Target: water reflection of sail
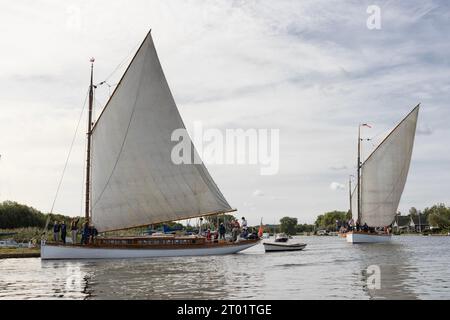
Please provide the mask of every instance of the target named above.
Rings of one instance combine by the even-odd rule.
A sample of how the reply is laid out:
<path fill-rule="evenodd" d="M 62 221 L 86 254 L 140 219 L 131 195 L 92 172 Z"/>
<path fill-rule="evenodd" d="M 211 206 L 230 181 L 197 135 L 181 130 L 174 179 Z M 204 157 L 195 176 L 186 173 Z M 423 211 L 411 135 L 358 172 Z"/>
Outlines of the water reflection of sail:
<path fill-rule="evenodd" d="M 52 279 L 49 283 L 46 294 L 39 297 L 46 298 L 82 299 L 88 299 L 91 294 L 88 284 L 90 280 L 90 272 L 88 271 L 91 266 L 89 263 L 81 263 L 73 261 L 53 261 L 41 260 L 41 268 L 39 273 L 47 280 Z M 35 277 L 32 281 L 39 283 Z"/>
<path fill-rule="evenodd" d="M 411 274 L 415 269 L 414 265 L 410 263 L 410 258 L 408 253 L 402 245 L 394 243 L 389 243 L 380 246 L 376 245 L 372 246 L 364 246 L 358 247 L 359 252 L 358 256 L 361 269 L 361 282 L 363 289 L 367 294 L 370 299 L 419 299 L 407 282 L 411 278 Z M 377 268 L 379 268 L 379 288 L 376 287 Z"/>

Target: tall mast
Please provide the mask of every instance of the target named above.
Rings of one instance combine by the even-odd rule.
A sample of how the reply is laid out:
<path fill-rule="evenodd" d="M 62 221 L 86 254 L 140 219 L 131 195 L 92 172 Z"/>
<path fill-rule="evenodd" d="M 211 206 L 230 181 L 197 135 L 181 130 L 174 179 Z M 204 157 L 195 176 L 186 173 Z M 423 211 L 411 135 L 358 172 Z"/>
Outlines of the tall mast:
<path fill-rule="evenodd" d="M 90 197 L 91 175 L 90 177 L 91 171 L 91 145 L 92 123 L 93 101 L 94 96 L 93 73 L 93 64 L 95 60 L 94 58 L 90 58 L 91 66 L 90 82 L 89 95 L 89 102 L 88 119 L 87 142 L 86 168 L 86 183 L 85 190 L 86 188 L 85 199 L 85 219 L 88 220 L 90 216 Z"/>
<path fill-rule="evenodd" d="M 358 128 L 358 147 L 357 166 L 357 200 L 358 218 L 358 222 L 361 223 L 361 187 L 360 189 L 361 181 L 360 173 L 361 165 L 360 157 L 361 149 L 361 138 L 360 134 L 361 130 L 361 123 Z"/>

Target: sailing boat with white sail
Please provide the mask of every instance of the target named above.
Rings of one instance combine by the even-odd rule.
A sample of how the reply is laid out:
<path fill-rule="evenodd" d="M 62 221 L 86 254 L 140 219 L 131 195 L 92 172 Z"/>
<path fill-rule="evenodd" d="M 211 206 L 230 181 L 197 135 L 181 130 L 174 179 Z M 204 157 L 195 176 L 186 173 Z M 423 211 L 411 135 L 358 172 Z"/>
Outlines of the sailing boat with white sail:
<path fill-rule="evenodd" d="M 89 111 L 87 155 L 85 218 L 90 221 L 99 233 L 197 217 L 221 214 L 234 211 L 225 198 L 202 163 L 176 164 L 171 160 L 171 153 L 175 142 L 170 140 L 174 129 L 185 128 L 160 64 L 152 38 L 149 32 L 130 63 L 123 76 L 95 124 L 92 124 L 93 80 L 93 58 L 91 62 L 91 81 L 89 97 Z M 120 258 L 201 255 L 224 254 L 235 253 L 255 245 L 259 240 L 241 240 L 236 242 L 210 241 L 200 235 L 188 236 L 161 235 L 155 236 L 117 238 L 97 237 L 92 244 L 66 246 L 42 242 L 40 258 L 45 259 Z M 195 156 L 198 157 L 193 144 L 189 141 Z"/>
<path fill-rule="evenodd" d="M 351 196 L 351 208 L 353 219 L 360 226 L 367 225 L 370 230 L 378 230 L 378 232 L 360 231 L 355 230 L 347 233 L 347 242 L 353 243 L 376 242 L 385 242 L 391 240 L 391 235 L 387 230 L 394 220 L 407 178 L 411 160 L 420 105 L 419 104 L 400 122 L 362 164 L 360 160 L 360 149 L 361 139 L 359 126 L 358 143 L 358 165 L 357 184 Z"/>

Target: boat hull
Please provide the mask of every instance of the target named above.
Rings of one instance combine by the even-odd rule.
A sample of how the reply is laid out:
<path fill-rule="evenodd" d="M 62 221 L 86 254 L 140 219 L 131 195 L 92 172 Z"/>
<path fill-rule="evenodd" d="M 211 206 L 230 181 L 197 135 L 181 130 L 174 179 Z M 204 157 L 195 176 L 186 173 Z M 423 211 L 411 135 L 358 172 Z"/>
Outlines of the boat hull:
<path fill-rule="evenodd" d="M 297 244 L 277 243 L 269 243 L 265 242 L 267 243 L 263 243 L 265 250 L 265 252 L 286 251 L 298 251 L 303 250 L 306 246 L 306 244 Z"/>
<path fill-rule="evenodd" d="M 364 233 L 352 232 L 348 232 L 346 235 L 347 242 L 350 243 L 378 243 L 389 242 L 391 239 L 391 235 L 383 234 L 372 234 Z"/>
<path fill-rule="evenodd" d="M 41 246 L 41 259 L 45 260 L 88 259 L 108 259 L 141 258 L 166 257 L 191 256 L 223 255 L 236 253 L 256 245 L 258 241 L 248 242 L 218 246 L 211 246 L 200 248 L 180 248 L 182 249 L 172 248 L 157 249 L 151 248 L 108 248 L 81 246 L 65 246 L 46 244 Z"/>

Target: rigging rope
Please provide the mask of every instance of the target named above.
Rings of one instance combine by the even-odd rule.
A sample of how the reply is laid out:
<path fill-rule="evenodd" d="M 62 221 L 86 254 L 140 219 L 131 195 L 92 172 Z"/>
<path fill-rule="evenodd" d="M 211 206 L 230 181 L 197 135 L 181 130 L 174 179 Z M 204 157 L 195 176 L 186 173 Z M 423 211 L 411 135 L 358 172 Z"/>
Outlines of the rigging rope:
<path fill-rule="evenodd" d="M 75 141 L 79 128 L 84 110 L 86 106 L 87 99 L 89 92 L 89 88 L 86 94 L 81 112 L 72 141 L 66 160 L 61 177 L 59 181 L 55 196 L 52 205 L 51 209 L 49 214 L 53 213 L 54 207 L 59 193 L 68 163 Z M 116 67 L 99 85 L 107 84 L 109 88 L 109 96 L 111 96 L 111 86 L 115 86 L 118 84 L 111 85 L 107 82 L 124 64 L 137 49 L 139 44 L 133 48 L 130 52 Z M 50 219 L 50 215 L 49 215 L 46 222 L 43 235 L 46 235 L 48 226 Z M 85 190 L 83 185 L 82 192 Z M 82 205 L 81 208 L 82 211 Z M 106 185 L 105 188 L 106 190 Z"/>
<path fill-rule="evenodd" d="M 84 158 L 85 155 L 83 153 L 83 177 L 81 183 L 82 187 L 81 188 L 81 195 L 80 200 L 81 198 L 80 211 L 80 216 L 83 216 L 83 207 L 85 199 L 84 200 L 85 188 L 86 170 L 86 166 L 87 164 Z M 87 139 L 84 139 L 85 143 L 84 144 L 84 150 L 87 150 Z"/>
<path fill-rule="evenodd" d="M 56 201 L 58 197 L 59 193 L 62 183 L 67 167 L 73 147 L 75 143 L 76 138 L 85 108 L 89 90 L 88 90 L 85 97 L 83 104 L 83 105 L 79 118 L 72 140 L 67 157 L 65 163 L 62 174 L 60 178 L 50 211 L 48 215 L 44 230 L 44 235 L 46 235 L 49 222 L 50 222 L 50 214 L 52 214 L 55 206 Z"/>
<path fill-rule="evenodd" d="M 105 80 L 101 82 L 101 84 L 106 83 L 109 85 L 107 82 L 125 63 L 130 57 L 131 56 L 135 53 L 137 49 L 140 45 L 140 43 L 138 43 L 130 52 L 116 67 L 105 79 Z"/>
<path fill-rule="evenodd" d="M 113 70 L 104 80 L 94 85 L 94 89 L 103 85 L 107 85 L 108 89 L 108 99 L 111 98 L 111 88 L 116 86 L 120 83 L 118 82 L 114 84 L 110 84 L 108 81 L 129 59 L 137 49 L 139 45 L 138 43 L 130 52 Z M 100 106 L 105 105 L 106 105 L 108 101 L 104 104 L 97 100 L 96 100 Z"/>

